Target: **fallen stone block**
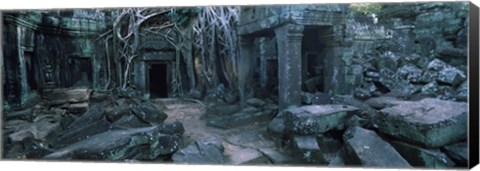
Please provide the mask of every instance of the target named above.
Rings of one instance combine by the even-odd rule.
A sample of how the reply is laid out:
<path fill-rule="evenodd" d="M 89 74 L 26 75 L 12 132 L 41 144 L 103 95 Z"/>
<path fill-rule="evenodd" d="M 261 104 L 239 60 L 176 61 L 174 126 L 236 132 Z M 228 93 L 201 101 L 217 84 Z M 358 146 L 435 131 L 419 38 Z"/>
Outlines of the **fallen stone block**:
<path fill-rule="evenodd" d="M 285 125 L 286 131 L 292 133 L 302 135 L 310 135 L 322 133 L 326 132 L 332 129 L 338 128 L 342 128 L 345 122 L 350 116 L 359 111 L 356 107 L 344 105 L 309 105 L 300 107 L 287 109 L 285 116 Z"/>
<path fill-rule="evenodd" d="M 422 148 L 402 142 L 397 141 L 390 142 L 396 150 L 413 166 L 418 167 L 423 167 L 439 169 L 444 168 L 448 168 L 454 166 L 455 163 L 445 154 L 438 149 L 426 149 Z"/>
<path fill-rule="evenodd" d="M 24 109 L 26 110 L 22 110 L 10 112 L 3 112 L 5 120 L 10 120 L 19 119 L 23 120 L 30 121 L 33 119 L 33 113 L 32 109 Z"/>
<path fill-rule="evenodd" d="M 270 163 L 269 159 L 260 152 L 258 150 L 251 148 L 245 148 L 238 146 L 232 145 L 228 143 L 225 143 L 225 150 L 224 154 L 226 155 L 226 163 L 236 165 L 264 165 Z"/>
<path fill-rule="evenodd" d="M 140 104 L 131 108 L 131 109 L 136 116 L 140 119 L 146 122 L 153 124 L 162 124 L 164 121 L 168 116 L 168 115 L 164 113 L 165 112 L 158 110 L 151 102 L 145 101 L 147 102 L 143 102 Z"/>
<path fill-rule="evenodd" d="M 38 159 L 48 154 L 53 152 L 53 150 L 49 148 L 47 144 L 42 142 L 34 141 L 32 141 L 34 142 L 26 146 L 25 152 L 26 158 L 31 159 Z"/>
<path fill-rule="evenodd" d="M 427 70 L 423 72 L 421 77 L 420 80 L 421 83 L 429 83 L 437 80 L 438 74 L 438 72 L 436 71 Z"/>
<path fill-rule="evenodd" d="M 115 108 L 109 111 L 105 114 L 107 118 L 110 122 L 115 122 L 124 117 L 125 116 L 129 116 L 133 113 L 132 112 L 130 108 L 131 107 L 117 107 L 119 108 Z"/>
<path fill-rule="evenodd" d="M 456 164 L 456 166 L 466 167 L 468 166 L 469 158 L 469 153 L 468 144 L 465 142 L 459 142 L 461 143 L 456 143 L 449 145 L 444 146 L 441 148 Z"/>
<path fill-rule="evenodd" d="M 48 101 L 48 104 L 53 105 L 57 105 L 67 103 L 76 103 L 85 102 L 89 100 L 92 90 L 90 89 L 55 89 L 49 94 L 44 98 Z"/>
<path fill-rule="evenodd" d="M 69 125 L 65 131 L 66 132 L 73 132 L 73 131 L 81 128 L 98 120 L 102 118 L 105 111 L 105 110 L 102 106 L 98 105 L 96 105 L 94 106 L 71 124 Z"/>
<path fill-rule="evenodd" d="M 112 129 L 123 129 L 138 128 L 147 127 L 152 126 L 152 125 L 141 120 L 136 116 L 134 115 L 124 115 L 123 117 L 116 121 L 112 124 Z"/>
<path fill-rule="evenodd" d="M 70 104 L 67 108 L 67 112 L 71 114 L 78 114 L 76 115 L 82 114 L 88 111 L 89 104 L 85 102 L 84 103 L 80 103 Z"/>
<path fill-rule="evenodd" d="M 196 141 L 195 142 L 184 148 L 179 150 L 171 156 L 174 163 L 189 164 L 224 164 L 224 157 L 221 150 L 215 146 L 213 145 L 209 145 L 202 142 Z"/>
<path fill-rule="evenodd" d="M 343 136 L 345 142 L 344 147 L 344 151 L 346 155 L 345 163 L 348 165 L 359 165 L 367 167 L 373 167 L 396 168 L 411 168 L 410 164 L 388 143 L 382 139 L 373 131 L 365 129 L 358 127 L 352 127 L 347 129 Z"/>
<path fill-rule="evenodd" d="M 403 140 L 433 148 L 439 147 L 465 139 L 467 136 L 467 103 L 447 101 L 438 99 L 426 98 L 419 101 L 407 102 L 388 108 L 382 109 L 378 117 L 379 130 L 384 133 Z"/>
<path fill-rule="evenodd" d="M 347 127 L 365 127 L 369 125 L 370 125 L 370 120 L 367 118 L 363 118 L 359 116 L 355 115 L 354 115 L 350 117 L 347 122 Z"/>
<path fill-rule="evenodd" d="M 294 150 L 295 156 L 302 160 L 302 161 L 310 163 L 322 164 L 326 163 L 322 155 L 322 153 L 318 144 L 317 141 L 316 137 L 312 135 L 308 136 L 303 136 L 295 135 L 294 137 L 293 135 L 293 140 Z"/>
<path fill-rule="evenodd" d="M 102 118 L 102 119 L 78 129 L 70 132 L 64 132 L 62 136 L 57 139 L 54 143 L 52 143 L 55 148 L 61 148 L 82 140 L 94 135 L 97 134 L 108 131 L 111 127 L 111 125 L 109 121 L 104 118 Z"/>
<path fill-rule="evenodd" d="M 259 108 L 259 107 L 263 107 L 266 103 L 266 102 L 260 99 L 256 98 L 251 98 L 247 100 L 246 99 L 246 103 L 249 105 Z"/>
<path fill-rule="evenodd" d="M 258 150 L 262 153 L 269 159 L 271 163 L 276 164 L 289 164 L 292 160 L 289 156 L 284 154 L 276 149 L 272 148 L 259 148 Z"/>
<path fill-rule="evenodd" d="M 433 82 L 429 83 L 423 86 L 421 90 L 421 93 L 427 95 L 438 95 L 440 92 L 440 88 L 438 84 L 436 83 L 438 82 Z"/>
<path fill-rule="evenodd" d="M 418 88 L 410 83 L 409 81 L 400 77 L 393 72 L 387 69 L 382 68 L 380 71 L 380 77 L 379 82 L 386 87 L 391 91 L 395 91 L 394 90 L 399 92 L 401 97 L 402 96 L 407 97 L 417 92 Z"/>
<path fill-rule="evenodd" d="M 460 84 L 466 80 L 467 78 L 462 71 L 459 70 L 453 67 L 449 67 L 451 66 L 447 67 L 446 67 L 439 71 L 437 79 L 438 83 L 439 82 L 453 86 L 456 86 Z"/>
<path fill-rule="evenodd" d="M 443 61 L 439 59 L 435 59 L 433 60 L 428 64 L 427 69 L 435 71 L 439 71 L 443 69 L 443 68 L 448 65 Z"/>
<path fill-rule="evenodd" d="M 109 131 L 95 135 L 86 139 L 65 147 L 43 157 L 43 159 L 60 160 L 78 160 L 82 159 L 87 160 L 106 160 L 110 161 L 115 160 L 115 161 L 127 159 L 152 160 L 161 155 L 167 155 L 172 154 L 178 150 L 180 141 L 180 137 L 161 134 L 157 126 L 152 127 L 121 130 Z"/>

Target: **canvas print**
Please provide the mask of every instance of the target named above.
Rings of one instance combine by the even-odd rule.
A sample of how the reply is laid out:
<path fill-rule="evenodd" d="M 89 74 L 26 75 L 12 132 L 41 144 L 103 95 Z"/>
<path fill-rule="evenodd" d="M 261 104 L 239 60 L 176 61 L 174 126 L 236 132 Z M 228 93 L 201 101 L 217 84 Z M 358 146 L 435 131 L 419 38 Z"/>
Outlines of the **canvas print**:
<path fill-rule="evenodd" d="M 467 167 L 469 161 L 467 140 L 468 80 L 467 47 L 469 20 L 469 2 L 410 2 L 404 3 L 298 4 L 280 5 L 169 7 L 33 10 L 2 11 L 3 64 L 2 71 L 2 159 L 7 160 L 124 162 L 221 165 L 263 165 L 333 167 L 398 168 L 450 168 Z"/>

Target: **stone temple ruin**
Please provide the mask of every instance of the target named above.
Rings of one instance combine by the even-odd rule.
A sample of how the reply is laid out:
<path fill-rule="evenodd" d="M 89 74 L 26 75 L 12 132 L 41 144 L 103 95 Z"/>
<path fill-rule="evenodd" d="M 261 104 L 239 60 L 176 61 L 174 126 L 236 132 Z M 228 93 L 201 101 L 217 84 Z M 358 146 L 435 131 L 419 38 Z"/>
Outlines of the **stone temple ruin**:
<path fill-rule="evenodd" d="M 467 139 L 468 78 L 467 47 L 469 20 L 469 2 L 434 2 L 428 3 L 374 4 L 336 4 L 146 9 L 98 9 L 8 11 L 2 13 L 3 62 L 2 73 L 3 92 L 2 155 L 3 159 L 79 160 L 203 164 L 266 165 L 310 165 L 335 167 L 350 166 L 408 168 L 416 167 L 439 168 L 467 167 L 469 162 Z"/>

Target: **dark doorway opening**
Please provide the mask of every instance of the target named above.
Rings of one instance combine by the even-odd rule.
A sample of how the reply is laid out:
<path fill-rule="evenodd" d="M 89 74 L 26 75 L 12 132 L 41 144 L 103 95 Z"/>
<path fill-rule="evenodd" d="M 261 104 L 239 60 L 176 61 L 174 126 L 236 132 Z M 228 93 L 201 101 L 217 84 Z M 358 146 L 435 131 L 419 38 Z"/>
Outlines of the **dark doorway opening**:
<path fill-rule="evenodd" d="M 168 97 L 168 85 L 167 68 L 167 64 L 163 64 L 159 63 L 161 64 L 151 64 L 149 68 L 149 89 L 151 98 L 164 98 Z"/>
<path fill-rule="evenodd" d="M 31 91 L 32 90 L 37 90 L 37 80 L 35 75 L 36 73 L 36 62 L 34 57 L 33 59 L 33 53 L 29 52 L 24 52 L 25 59 L 26 61 L 26 65 L 27 79 L 28 85 Z"/>
<path fill-rule="evenodd" d="M 325 64 L 324 64 L 326 56 L 324 52 L 327 48 L 326 43 L 323 37 L 327 36 L 324 27 L 318 26 L 306 26 L 303 33 L 302 46 L 302 75 L 303 91 L 312 93 L 319 92 L 324 92 L 326 91 L 324 87 L 325 81 Z"/>
<path fill-rule="evenodd" d="M 71 60 L 70 71 L 71 77 L 71 81 L 70 85 L 74 87 L 83 86 L 85 86 L 90 87 L 92 83 L 92 66 L 91 61 L 89 57 L 72 57 Z"/>

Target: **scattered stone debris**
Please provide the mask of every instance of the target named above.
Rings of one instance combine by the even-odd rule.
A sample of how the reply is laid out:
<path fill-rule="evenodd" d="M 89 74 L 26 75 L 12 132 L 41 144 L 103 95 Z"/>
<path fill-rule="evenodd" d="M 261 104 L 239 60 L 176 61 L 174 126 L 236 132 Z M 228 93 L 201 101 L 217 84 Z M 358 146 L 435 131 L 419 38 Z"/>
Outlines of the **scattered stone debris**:
<path fill-rule="evenodd" d="M 461 143 L 456 143 L 442 147 L 442 150 L 454 161 L 455 161 L 456 166 L 465 167 L 469 166 L 468 165 L 469 157 L 469 151 L 467 142 L 459 142 Z"/>

